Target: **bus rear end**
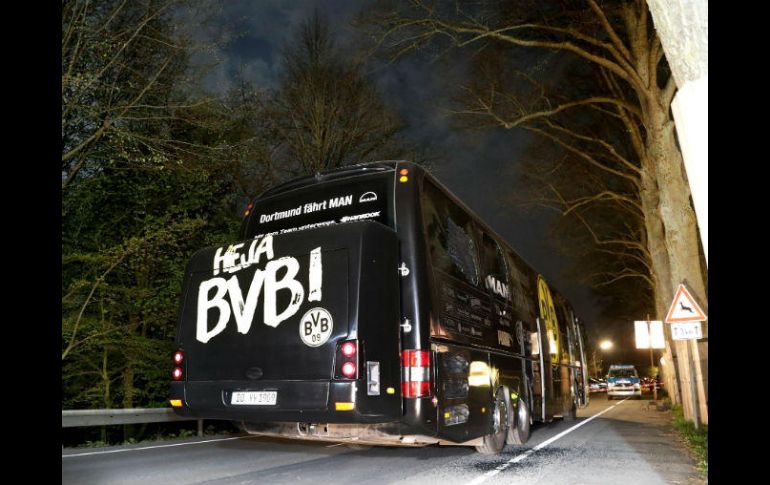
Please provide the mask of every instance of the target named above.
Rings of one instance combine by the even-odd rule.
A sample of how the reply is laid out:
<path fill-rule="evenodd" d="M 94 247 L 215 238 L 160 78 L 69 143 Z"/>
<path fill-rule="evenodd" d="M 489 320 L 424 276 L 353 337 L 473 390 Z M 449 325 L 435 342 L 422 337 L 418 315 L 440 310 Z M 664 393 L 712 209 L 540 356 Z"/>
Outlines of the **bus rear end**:
<path fill-rule="evenodd" d="M 398 436 L 402 413 L 401 358 L 399 340 L 398 240 L 395 232 L 393 202 L 394 166 L 384 166 L 301 184 L 267 195 L 250 206 L 239 243 L 203 249 L 192 256 L 185 274 L 171 392 L 172 406 L 181 415 L 241 422 L 248 432 L 287 436 L 372 439 Z"/>

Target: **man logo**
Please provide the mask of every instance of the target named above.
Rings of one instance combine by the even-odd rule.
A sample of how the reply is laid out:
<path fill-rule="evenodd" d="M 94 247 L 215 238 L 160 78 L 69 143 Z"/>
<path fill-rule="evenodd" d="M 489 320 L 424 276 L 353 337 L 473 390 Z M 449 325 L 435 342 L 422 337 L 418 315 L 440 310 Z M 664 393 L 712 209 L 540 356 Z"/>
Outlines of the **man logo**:
<path fill-rule="evenodd" d="M 333 331 L 333 320 L 329 312 L 325 308 L 317 307 L 309 310 L 305 313 L 300 321 L 299 332 L 301 338 L 304 343 L 311 347 L 318 347 L 327 342 Z"/>
<path fill-rule="evenodd" d="M 369 202 L 377 200 L 377 194 L 373 192 L 369 191 L 361 195 L 359 199 L 359 203 L 362 203 Z"/>

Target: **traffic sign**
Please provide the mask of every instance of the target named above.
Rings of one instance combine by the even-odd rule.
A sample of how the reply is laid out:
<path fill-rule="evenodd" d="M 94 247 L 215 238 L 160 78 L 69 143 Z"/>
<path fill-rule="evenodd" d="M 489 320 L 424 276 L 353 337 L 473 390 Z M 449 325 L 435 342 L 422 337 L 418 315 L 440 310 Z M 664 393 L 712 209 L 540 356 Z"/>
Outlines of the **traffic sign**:
<path fill-rule="evenodd" d="M 663 328 L 663 323 L 660 321 L 634 321 L 635 326 L 636 348 L 639 349 L 646 349 L 650 348 L 655 349 L 661 349 L 665 348 L 665 344 Z"/>
<path fill-rule="evenodd" d="M 672 340 L 683 340 L 698 339 L 702 338 L 701 321 L 696 322 L 676 322 L 671 324 Z"/>
<path fill-rule="evenodd" d="M 707 317 L 685 286 L 680 284 L 666 318 L 666 323 L 696 322 L 705 321 Z"/>

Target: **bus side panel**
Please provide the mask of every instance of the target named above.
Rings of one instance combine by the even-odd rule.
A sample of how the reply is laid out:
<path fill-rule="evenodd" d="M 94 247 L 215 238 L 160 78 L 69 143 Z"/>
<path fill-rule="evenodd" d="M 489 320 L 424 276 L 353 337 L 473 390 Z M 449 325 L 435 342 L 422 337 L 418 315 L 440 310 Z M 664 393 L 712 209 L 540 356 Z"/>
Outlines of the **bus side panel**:
<path fill-rule="evenodd" d="M 496 383 L 499 370 L 493 368 L 490 364 L 488 352 L 443 343 L 436 346 L 437 385 L 436 389 L 439 407 L 438 437 L 455 442 L 465 442 L 488 434 L 491 426 L 490 418 L 493 387 Z"/>
<path fill-rule="evenodd" d="M 399 236 L 400 251 L 399 272 L 401 303 L 400 328 L 400 339 L 401 351 L 408 349 L 430 349 L 429 335 L 431 317 L 430 310 L 433 297 L 431 293 L 432 283 L 427 264 L 428 257 L 422 228 L 423 222 L 420 207 L 418 184 L 424 173 L 415 165 L 407 163 L 399 163 L 396 174 L 402 167 L 412 171 L 406 181 L 396 183 L 394 189 L 394 197 L 396 220 L 396 231 Z M 417 398 L 404 398 L 402 421 L 404 432 L 431 436 L 436 434 L 437 409 L 432 402 L 432 396 Z M 433 372 L 435 376 L 435 361 Z"/>

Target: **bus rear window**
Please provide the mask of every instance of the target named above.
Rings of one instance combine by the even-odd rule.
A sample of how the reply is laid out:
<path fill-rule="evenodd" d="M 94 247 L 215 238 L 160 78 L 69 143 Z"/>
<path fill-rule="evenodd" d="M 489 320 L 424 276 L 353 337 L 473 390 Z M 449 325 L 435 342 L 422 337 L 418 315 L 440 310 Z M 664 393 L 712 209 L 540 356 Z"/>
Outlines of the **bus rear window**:
<path fill-rule="evenodd" d="M 251 213 L 243 237 L 248 239 L 268 234 L 279 234 L 343 223 L 370 220 L 394 227 L 392 198 L 393 190 L 393 172 L 360 176 L 355 176 L 339 180 L 334 180 L 292 190 L 256 201 Z"/>

